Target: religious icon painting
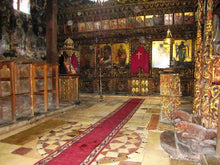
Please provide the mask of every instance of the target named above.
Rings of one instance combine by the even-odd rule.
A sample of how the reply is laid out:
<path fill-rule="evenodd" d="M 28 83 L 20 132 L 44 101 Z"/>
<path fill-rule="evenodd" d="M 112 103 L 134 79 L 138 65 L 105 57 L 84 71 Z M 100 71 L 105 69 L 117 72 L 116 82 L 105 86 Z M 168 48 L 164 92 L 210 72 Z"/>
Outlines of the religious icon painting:
<path fill-rule="evenodd" d="M 163 25 L 163 15 L 154 15 L 154 25 Z"/>
<path fill-rule="evenodd" d="M 135 28 L 135 24 L 136 22 L 135 17 L 128 17 L 127 20 L 127 28 Z"/>
<path fill-rule="evenodd" d="M 117 19 L 111 19 L 113 20 L 109 20 L 109 29 L 112 29 L 113 30 L 118 28 L 118 24 Z"/>
<path fill-rule="evenodd" d="M 173 44 L 173 63 L 174 67 L 183 67 L 188 65 L 186 64 L 192 61 L 192 40 L 175 40 Z"/>
<path fill-rule="evenodd" d="M 177 25 L 183 24 L 183 13 L 174 13 L 174 24 Z"/>
<path fill-rule="evenodd" d="M 93 26 L 93 22 L 87 22 L 85 23 L 86 25 L 86 31 L 93 31 L 94 27 Z"/>
<path fill-rule="evenodd" d="M 74 22 L 72 26 L 72 32 L 78 32 L 78 26 L 76 22 Z"/>
<path fill-rule="evenodd" d="M 93 49 L 89 46 L 81 46 L 79 47 L 80 53 L 80 65 L 82 70 L 92 68 L 90 67 L 94 67 L 94 49 Z"/>
<path fill-rule="evenodd" d="M 102 20 L 101 24 L 102 26 L 102 30 L 109 30 L 109 20 Z"/>
<path fill-rule="evenodd" d="M 184 13 L 184 20 L 185 24 L 192 24 L 194 21 L 194 17 L 193 12 L 188 12 Z"/>
<path fill-rule="evenodd" d="M 129 62 L 129 56 L 130 52 L 129 54 L 130 50 L 129 52 L 130 48 L 129 50 L 129 44 L 121 43 L 115 43 L 117 44 L 113 44 L 113 65 L 119 67 L 125 67 Z"/>
<path fill-rule="evenodd" d="M 78 31 L 81 32 L 85 32 L 86 28 L 84 21 L 83 23 L 78 23 Z"/>
<path fill-rule="evenodd" d="M 144 16 L 138 16 L 137 15 L 136 20 L 137 27 L 143 27 L 144 25 Z"/>
<path fill-rule="evenodd" d="M 105 68 L 110 69 L 112 65 L 112 48 L 110 44 L 100 44 L 96 46 L 96 51 L 95 49 L 96 55 L 96 64 L 98 67 L 102 67 Z"/>
<path fill-rule="evenodd" d="M 170 66 L 170 45 L 168 44 L 164 44 L 164 41 L 153 41 L 152 44 L 152 67 L 155 68 L 169 68 Z"/>
<path fill-rule="evenodd" d="M 119 19 L 118 20 L 118 28 L 121 29 L 127 28 L 126 27 L 126 18 L 121 18 Z"/>
<path fill-rule="evenodd" d="M 71 34 L 73 30 L 72 25 L 64 25 L 64 34 Z"/>
<path fill-rule="evenodd" d="M 97 31 L 101 30 L 101 22 L 99 21 L 95 22 L 94 23 L 94 30 Z"/>
<path fill-rule="evenodd" d="M 172 25 L 173 23 L 173 14 L 165 14 L 164 17 L 164 25 Z"/>
<path fill-rule="evenodd" d="M 145 26 L 153 26 L 154 25 L 153 22 L 153 15 L 146 15 L 145 18 Z"/>

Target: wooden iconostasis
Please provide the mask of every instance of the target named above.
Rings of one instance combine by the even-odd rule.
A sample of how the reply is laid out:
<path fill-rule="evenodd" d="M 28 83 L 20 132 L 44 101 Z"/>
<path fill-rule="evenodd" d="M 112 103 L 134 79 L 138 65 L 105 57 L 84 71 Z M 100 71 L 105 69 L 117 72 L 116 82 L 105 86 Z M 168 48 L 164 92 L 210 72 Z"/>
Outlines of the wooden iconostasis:
<path fill-rule="evenodd" d="M 160 74 L 166 68 L 172 67 L 176 73 L 180 73 L 182 95 L 193 95 L 194 58 L 196 35 L 197 10 L 195 5 L 196 1 L 173 2 L 161 1 L 147 2 L 138 1 L 138 4 L 129 1 L 125 2 L 111 0 L 102 4 L 92 3 L 85 4 L 81 2 L 75 2 L 74 5 L 65 6 L 65 11 L 61 6 L 58 11 L 58 47 L 62 47 L 63 42 L 68 38 L 72 39 L 79 50 L 80 55 L 79 59 L 79 68 L 80 92 L 100 92 L 100 78 L 102 81 L 102 88 L 103 92 L 113 94 L 122 93 L 136 95 L 146 95 L 160 92 L 159 85 Z M 131 55 L 141 44 L 149 54 L 149 73 L 144 73 L 140 67 L 139 72 L 131 75 Z M 166 43 L 165 40 L 168 29 L 172 34 L 172 39 L 171 43 Z"/>

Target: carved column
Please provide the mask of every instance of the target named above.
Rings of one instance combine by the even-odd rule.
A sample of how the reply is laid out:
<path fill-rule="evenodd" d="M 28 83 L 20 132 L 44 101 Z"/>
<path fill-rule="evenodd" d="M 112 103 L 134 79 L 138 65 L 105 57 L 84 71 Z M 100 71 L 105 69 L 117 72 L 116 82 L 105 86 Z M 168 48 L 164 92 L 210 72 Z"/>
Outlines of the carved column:
<path fill-rule="evenodd" d="M 162 99 L 161 100 L 161 114 L 160 121 L 166 123 L 172 123 L 171 116 L 174 111 L 177 110 L 180 104 L 181 91 L 180 88 L 180 78 L 178 73 L 175 73 L 170 70 L 167 70 L 169 71 L 160 74 L 160 95 Z"/>
<path fill-rule="evenodd" d="M 216 153 L 219 157 L 220 155 L 220 114 L 219 116 L 220 110 L 220 105 L 218 105 L 218 119 L 217 134 L 216 149 Z M 220 98 L 220 96 L 218 100 L 219 102 L 218 104 L 220 104 Z"/>
<path fill-rule="evenodd" d="M 213 63 L 213 59 L 212 42 L 213 20 L 212 22 L 213 16 L 212 17 L 213 9 L 213 0 L 207 0 L 207 4 L 206 19 L 204 30 L 204 44 L 203 59 L 202 64 L 203 62 L 202 81 L 202 89 L 201 108 L 201 117 L 202 115 L 201 121 L 203 125 L 207 128 L 216 128 L 217 124 L 216 118 L 215 116 L 216 110 L 212 108 L 211 104 L 214 96 L 212 93 L 213 93 L 212 86 L 212 81 Z"/>
<path fill-rule="evenodd" d="M 200 117 L 201 113 L 200 111 L 201 91 L 202 73 L 202 55 L 203 51 L 202 32 L 203 14 L 203 9 L 204 3 L 203 5 L 203 0 L 199 0 L 198 3 L 198 17 L 197 34 L 196 45 L 195 62 L 195 74 L 194 98 L 193 109 L 193 113 L 199 115 Z"/>
<path fill-rule="evenodd" d="M 57 44 L 57 0 L 49 0 L 47 1 L 46 16 L 46 48 L 47 54 L 46 59 L 47 63 L 51 63 L 54 64 L 58 62 Z"/>

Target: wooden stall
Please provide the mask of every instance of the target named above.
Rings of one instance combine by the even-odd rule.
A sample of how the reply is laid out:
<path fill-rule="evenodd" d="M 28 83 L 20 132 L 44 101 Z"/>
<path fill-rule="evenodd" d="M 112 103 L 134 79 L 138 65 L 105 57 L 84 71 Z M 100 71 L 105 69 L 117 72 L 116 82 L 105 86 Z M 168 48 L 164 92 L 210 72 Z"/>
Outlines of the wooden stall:
<path fill-rule="evenodd" d="M 27 118 L 32 117 L 38 113 L 43 113 L 47 112 L 49 108 L 51 109 L 55 109 L 59 107 L 58 77 L 58 66 L 44 63 L 31 63 L 29 62 L 17 63 L 13 61 L 7 61 L 3 60 L 5 61 L 0 61 L 0 123 L 11 122 L 11 121 L 22 120 L 22 118 Z"/>

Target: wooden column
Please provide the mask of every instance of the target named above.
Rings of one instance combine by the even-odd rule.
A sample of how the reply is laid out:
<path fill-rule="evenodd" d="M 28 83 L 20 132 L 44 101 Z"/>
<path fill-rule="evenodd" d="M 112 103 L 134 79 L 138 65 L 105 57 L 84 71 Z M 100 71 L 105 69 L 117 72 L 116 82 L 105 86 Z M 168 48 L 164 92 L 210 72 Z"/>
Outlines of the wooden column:
<path fill-rule="evenodd" d="M 46 16 L 46 60 L 47 64 L 58 64 L 58 60 L 57 43 L 57 0 L 49 0 L 47 1 Z M 56 82 L 53 78 L 52 83 L 53 89 L 57 88 L 56 87 Z M 47 111 L 47 107 L 48 105 L 46 95 L 45 97 L 45 111 Z M 57 101 L 57 100 L 53 94 L 53 100 L 54 102 Z M 53 75 L 56 74 L 53 68 Z"/>
<path fill-rule="evenodd" d="M 46 59 L 47 63 L 53 64 L 58 63 L 57 43 L 57 0 L 49 0 L 47 1 L 46 18 L 46 54 L 47 52 Z"/>

